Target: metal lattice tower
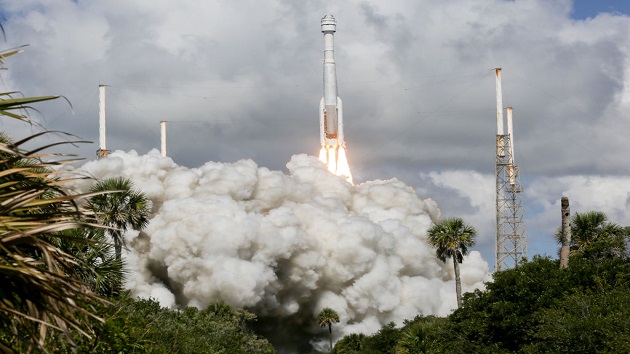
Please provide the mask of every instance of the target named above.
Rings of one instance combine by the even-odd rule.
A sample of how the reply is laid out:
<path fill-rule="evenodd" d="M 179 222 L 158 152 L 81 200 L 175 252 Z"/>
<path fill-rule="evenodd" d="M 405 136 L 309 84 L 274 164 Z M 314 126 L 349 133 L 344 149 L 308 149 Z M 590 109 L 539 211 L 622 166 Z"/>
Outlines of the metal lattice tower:
<path fill-rule="evenodd" d="M 496 149 L 496 240 L 495 271 L 500 271 L 517 265 L 527 258 L 527 245 L 524 221 L 524 213 L 522 196 L 523 192 L 519 174 L 519 167 L 515 165 L 514 152 L 514 137 L 512 125 L 512 108 L 508 106 L 507 129 L 509 133 L 505 134 L 503 124 L 503 113 L 501 79 L 501 68 L 496 68 L 497 124 Z"/>
<path fill-rule="evenodd" d="M 513 156 L 510 135 L 497 135 L 497 146 L 496 167 L 496 256 L 495 271 L 501 271 L 516 266 L 527 258 L 527 245 L 524 221 L 523 199 L 522 194 L 523 190 L 521 185 L 518 166 L 513 164 Z"/>

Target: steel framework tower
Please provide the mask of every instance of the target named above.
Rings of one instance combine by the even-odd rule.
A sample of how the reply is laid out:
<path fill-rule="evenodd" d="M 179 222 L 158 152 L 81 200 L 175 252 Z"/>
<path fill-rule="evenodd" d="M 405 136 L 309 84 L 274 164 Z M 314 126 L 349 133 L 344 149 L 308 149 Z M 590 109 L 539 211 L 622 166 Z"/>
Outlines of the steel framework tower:
<path fill-rule="evenodd" d="M 507 108 L 507 119 L 508 131 L 506 135 L 503 129 L 503 114 L 501 84 L 501 68 L 495 69 L 496 75 L 497 105 L 496 169 L 496 244 L 495 271 L 500 271 L 517 265 L 527 258 L 527 245 L 524 221 L 524 214 L 522 194 L 523 190 L 520 180 L 519 169 L 514 161 L 514 136 L 512 126 L 512 107 Z"/>

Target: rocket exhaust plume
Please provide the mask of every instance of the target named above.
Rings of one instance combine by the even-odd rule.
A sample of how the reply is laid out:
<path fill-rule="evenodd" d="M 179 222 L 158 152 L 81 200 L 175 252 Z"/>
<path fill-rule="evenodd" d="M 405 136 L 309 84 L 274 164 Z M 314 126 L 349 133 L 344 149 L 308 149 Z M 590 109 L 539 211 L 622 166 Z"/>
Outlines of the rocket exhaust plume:
<path fill-rule="evenodd" d="M 352 184 L 352 177 L 345 153 L 345 144 L 343 130 L 343 115 L 342 102 L 338 95 L 336 77 L 336 70 L 334 56 L 334 34 L 336 31 L 336 19 L 331 15 L 325 15 L 321 21 L 321 29 L 324 36 L 324 96 L 320 102 L 320 137 L 321 147 L 319 159 L 327 165 L 329 171 L 336 175 L 344 177 Z"/>
<path fill-rule="evenodd" d="M 287 164 L 287 173 L 258 166 L 253 160 L 242 160 L 231 163 L 208 162 L 196 168 L 181 167 L 155 149 L 145 155 L 132 152 L 113 151 L 107 158 L 89 162 L 69 173 L 101 179 L 121 176 L 129 179 L 151 200 L 152 212 L 149 224 L 141 233 L 129 230 L 124 236 L 130 248 L 122 250 L 129 270 L 126 286 L 133 296 L 156 299 L 164 306 L 193 306 L 203 308 L 218 301 L 246 309 L 258 315 L 257 329 L 270 338 L 280 353 L 322 352 L 328 348 L 328 333 L 323 332 L 314 319 L 323 308 L 331 306 L 340 316 L 340 325 L 333 331 L 334 341 L 349 333 L 373 333 L 392 321 L 399 325 L 418 314 L 445 316 L 457 307 L 452 264 L 439 260 L 427 240 L 427 229 L 441 217 L 437 204 L 430 199 L 424 199 L 410 187 L 395 179 L 368 181 L 353 186 L 329 172 L 315 156 L 295 155 Z M 472 251 L 463 260 L 461 276 L 463 291 L 479 290 L 489 278 L 489 266 L 477 251 Z M 88 191 L 94 181 L 87 179 L 75 179 L 77 193 Z"/>

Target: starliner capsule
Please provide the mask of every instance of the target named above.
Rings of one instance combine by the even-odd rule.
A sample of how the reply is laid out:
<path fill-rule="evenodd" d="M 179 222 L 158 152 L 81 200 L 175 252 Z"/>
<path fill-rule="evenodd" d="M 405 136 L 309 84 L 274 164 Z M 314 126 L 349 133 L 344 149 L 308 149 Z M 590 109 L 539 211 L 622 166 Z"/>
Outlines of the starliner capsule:
<path fill-rule="evenodd" d="M 336 31 L 336 19 L 331 15 L 325 15 L 321 21 L 321 30 L 324 36 L 324 69 L 323 73 L 324 95 L 320 102 L 319 114 L 320 122 L 320 141 L 322 147 L 320 151 L 320 160 L 327 164 L 329 170 L 336 175 L 344 176 L 351 182 L 351 176 L 345 153 L 345 145 L 343 129 L 343 108 L 341 99 L 338 97 L 336 71 L 334 55 L 334 34 Z"/>

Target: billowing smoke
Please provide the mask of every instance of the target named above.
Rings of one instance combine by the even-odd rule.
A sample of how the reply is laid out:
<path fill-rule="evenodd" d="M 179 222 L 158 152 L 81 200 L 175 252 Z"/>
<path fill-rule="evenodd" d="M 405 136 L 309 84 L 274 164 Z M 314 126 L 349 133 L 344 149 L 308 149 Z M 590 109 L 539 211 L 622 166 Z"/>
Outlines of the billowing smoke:
<path fill-rule="evenodd" d="M 163 306 L 188 305 L 202 307 L 220 300 L 234 306 L 243 307 L 261 316 L 261 326 L 280 336 L 298 338 L 297 333 L 321 333 L 314 320 L 321 308 L 330 307 L 339 312 L 341 323 L 336 328 L 337 338 L 346 333 L 372 333 L 391 321 L 398 323 L 418 315 L 448 315 L 456 306 L 452 264 L 440 262 L 427 242 L 427 230 L 441 215 L 434 200 L 420 198 L 413 189 L 396 180 L 372 181 L 353 186 L 340 177 L 333 176 L 317 158 L 296 154 L 287 165 L 289 174 L 258 167 L 251 159 L 228 163 L 209 162 L 198 168 L 181 167 L 153 150 L 146 155 L 116 151 L 105 159 L 89 162 L 75 171 L 99 179 L 121 176 L 131 179 L 152 201 L 152 217 L 144 232 L 127 232 L 128 251 L 126 255 L 132 271 L 127 286 L 136 296 L 157 298 Z M 464 291 L 480 288 L 488 278 L 488 264 L 473 250 L 462 266 L 462 283 Z M 83 180 L 76 184 L 77 190 L 87 190 L 93 181 Z"/>

